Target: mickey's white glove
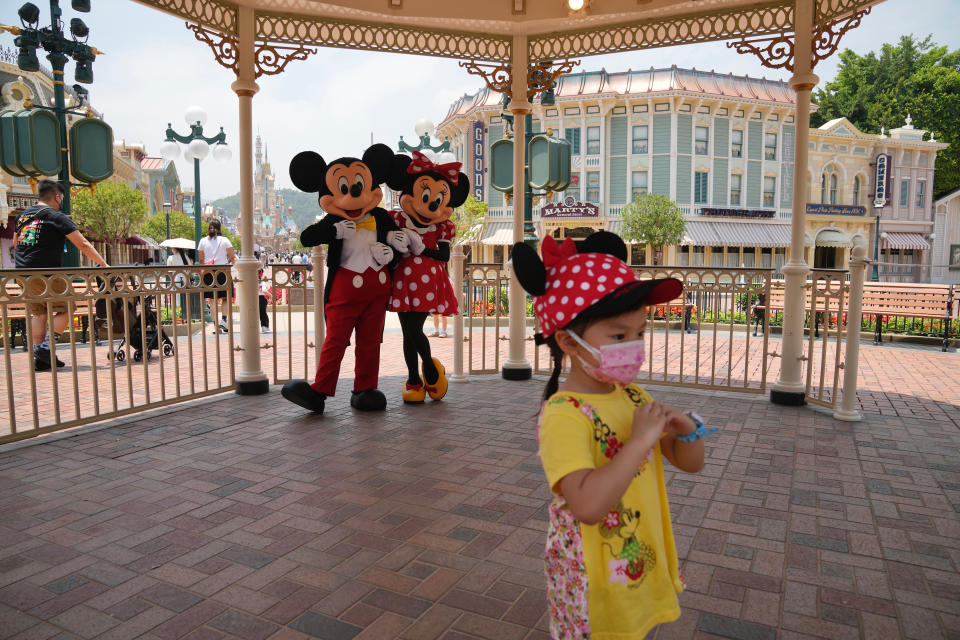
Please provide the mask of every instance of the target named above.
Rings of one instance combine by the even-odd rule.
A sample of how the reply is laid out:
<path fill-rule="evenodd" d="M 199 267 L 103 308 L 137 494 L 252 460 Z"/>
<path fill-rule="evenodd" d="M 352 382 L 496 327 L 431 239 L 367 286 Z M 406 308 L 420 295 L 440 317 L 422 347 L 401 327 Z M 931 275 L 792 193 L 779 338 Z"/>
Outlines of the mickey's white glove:
<path fill-rule="evenodd" d="M 388 244 L 401 254 L 406 254 L 408 251 L 408 238 L 404 231 L 398 230 L 387 231 L 386 239 Z"/>
<path fill-rule="evenodd" d="M 409 253 L 416 255 L 420 255 L 425 248 L 425 246 L 421 235 L 412 229 L 405 229 L 406 235 L 408 239 L 409 249 Z"/>
<path fill-rule="evenodd" d="M 356 225 L 354 221 L 348 220 L 344 220 L 334 224 L 336 231 L 336 239 L 343 239 L 349 232 L 351 233 L 356 231 Z"/>
<path fill-rule="evenodd" d="M 388 245 L 377 242 L 370 245 L 371 254 L 375 263 L 379 266 L 387 265 L 393 258 L 394 254 L 392 249 Z"/>

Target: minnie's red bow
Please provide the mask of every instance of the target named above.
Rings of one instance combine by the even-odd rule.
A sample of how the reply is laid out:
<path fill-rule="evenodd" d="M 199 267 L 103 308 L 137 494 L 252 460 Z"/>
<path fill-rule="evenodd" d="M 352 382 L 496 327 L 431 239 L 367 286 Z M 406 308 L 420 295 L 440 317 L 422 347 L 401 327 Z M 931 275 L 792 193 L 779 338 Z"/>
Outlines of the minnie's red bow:
<path fill-rule="evenodd" d="M 541 251 L 544 265 L 547 270 L 566 259 L 579 253 L 573 239 L 569 237 L 565 239 L 562 245 L 558 245 L 552 236 L 546 236 L 541 244 Z"/>
<path fill-rule="evenodd" d="M 426 172 L 434 172 L 444 176 L 446 180 L 456 187 L 459 181 L 459 172 L 463 163 L 457 162 L 453 162 L 439 165 L 434 163 L 425 155 L 418 151 L 412 151 L 413 159 L 407 168 L 407 172 L 411 174 L 418 174 Z"/>

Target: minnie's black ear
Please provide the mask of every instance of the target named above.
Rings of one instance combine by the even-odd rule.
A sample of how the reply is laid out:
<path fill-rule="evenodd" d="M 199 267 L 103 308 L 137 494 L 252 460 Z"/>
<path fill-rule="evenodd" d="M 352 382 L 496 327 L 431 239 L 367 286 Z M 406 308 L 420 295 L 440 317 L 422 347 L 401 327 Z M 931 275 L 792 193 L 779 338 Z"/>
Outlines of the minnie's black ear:
<path fill-rule="evenodd" d="M 626 263 L 628 258 L 626 243 L 617 235 L 611 232 L 605 231 L 598 231 L 588 236 L 582 243 L 580 247 L 580 253 L 602 253 L 615 256 Z"/>
<path fill-rule="evenodd" d="M 364 153 L 362 159 L 363 163 L 370 169 L 375 184 L 371 188 L 385 182 L 390 174 L 395 154 L 387 145 L 377 143 L 368 148 Z"/>
<path fill-rule="evenodd" d="M 290 162 L 289 173 L 291 180 L 298 189 L 305 192 L 319 192 L 325 183 L 326 163 L 320 155 L 312 151 L 304 151 L 296 155 Z"/>
<path fill-rule="evenodd" d="M 456 208 L 463 204 L 470 193 L 470 186 L 468 177 L 464 173 L 460 172 L 458 179 L 458 184 L 456 185 L 451 184 L 451 198 L 449 204 L 449 206 Z"/>
<path fill-rule="evenodd" d="M 526 244 L 519 242 L 514 245 L 512 250 L 511 259 L 514 272 L 524 290 L 535 296 L 539 296 L 545 294 L 546 278 L 546 271 L 543 263 L 535 249 Z"/>
<path fill-rule="evenodd" d="M 394 191 L 406 192 L 411 182 L 412 175 L 407 173 L 407 169 L 413 159 L 404 154 L 395 154 L 392 160 L 390 172 L 386 179 L 386 184 Z"/>

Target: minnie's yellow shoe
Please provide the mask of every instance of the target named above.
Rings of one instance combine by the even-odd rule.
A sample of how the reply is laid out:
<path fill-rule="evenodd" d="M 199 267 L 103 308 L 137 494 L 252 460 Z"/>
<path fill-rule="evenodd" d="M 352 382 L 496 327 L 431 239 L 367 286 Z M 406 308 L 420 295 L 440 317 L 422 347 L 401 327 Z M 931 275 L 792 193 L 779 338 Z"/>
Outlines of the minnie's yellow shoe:
<path fill-rule="evenodd" d="M 448 387 L 448 381 L 445 375 L 445 368 L 438 359 L 434 357 L 432 361 L 439 374 L 438 378 L 433 385 L 427 383 L 426 371 L 422 371 L 426 391 L 433 401 L 441 400 L 446 394 Z"/>
<path fill-rule="evenodd" d="M 426 390 L 424 386 L 420 384 L 413 385 L 406 382 L 402 394 L 403 402 L 409 404 L 419 404 L 425 402 Z"/>

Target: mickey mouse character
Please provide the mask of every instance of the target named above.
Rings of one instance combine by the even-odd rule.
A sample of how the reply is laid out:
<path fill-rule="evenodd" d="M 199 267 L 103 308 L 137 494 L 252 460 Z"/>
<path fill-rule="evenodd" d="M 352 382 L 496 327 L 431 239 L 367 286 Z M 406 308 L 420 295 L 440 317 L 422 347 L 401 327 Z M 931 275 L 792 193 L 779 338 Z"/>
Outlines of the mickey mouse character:
<path fill-rule="evenodd" d="M 351 335 L 355 331 L 355 377 L 350 406 L 362 411 L 374 411 L 386 409 L 386 397 L 377 387 L 379 370 L 380 350 L 387 304 L 391 290 L 390 270 L 395 261 L 395 252 L 406 252 L 409 240 L 385 210 L 378 206 L 382 198 L 381 185 L 393 166 L 395 155 L 387 145 L 375 144 L 365 151 L 362 158 L 342 157 L 327 164 L 319 154 L 309 151 L 299 153 L 291 161 L 289 172 L 295 187 L 306 192 L 317 192 L 319 204 L 328 215 L 302 231 L 300 239 L 304 246 L 329 245 L 327 261 L 328 273 L 324 298 L 326 332 L 313 385 L 302 379 L 288 381 L 281 390 L 283 397 L 300 406 L 318 413 L 323 413 L 326 398 L 335 394 L 341 362 Z"/>
<path fill-rule="evenodd" d="M 432 357 L 429 341 L 423 331 L 424 323 L 429 314 L 454 315 L 458 312 L 457 299 L 446 270 L 450 255 L 450 243 L 455 238 L 456 227 L 450 220 L 454 209 L 466 200 L 470 187 L 467 176 L 459 171 L 461 163 L 434 164 L 428 157 L 417 151 L 413 151 L 413 158 L 403 155 L 396 155 L 393 172 L 387 182 L 391 188 L 401 192 L 400 202 L 401 210 L 390 213 L 408 238 L 409 250 L 402 255 L 394 271 L 394 282 L 388 309 L 398 313 L 403 336 L 403 352 L 409 375 L 401 395 L 405 403 L 423 403 L 427 394 L 434 400 L 441 400 L 447 391 L 448 383 L 443 366 L 438 359 Z M 422 379 L 418 368 L 418 357 L 422 362 Z"/>

